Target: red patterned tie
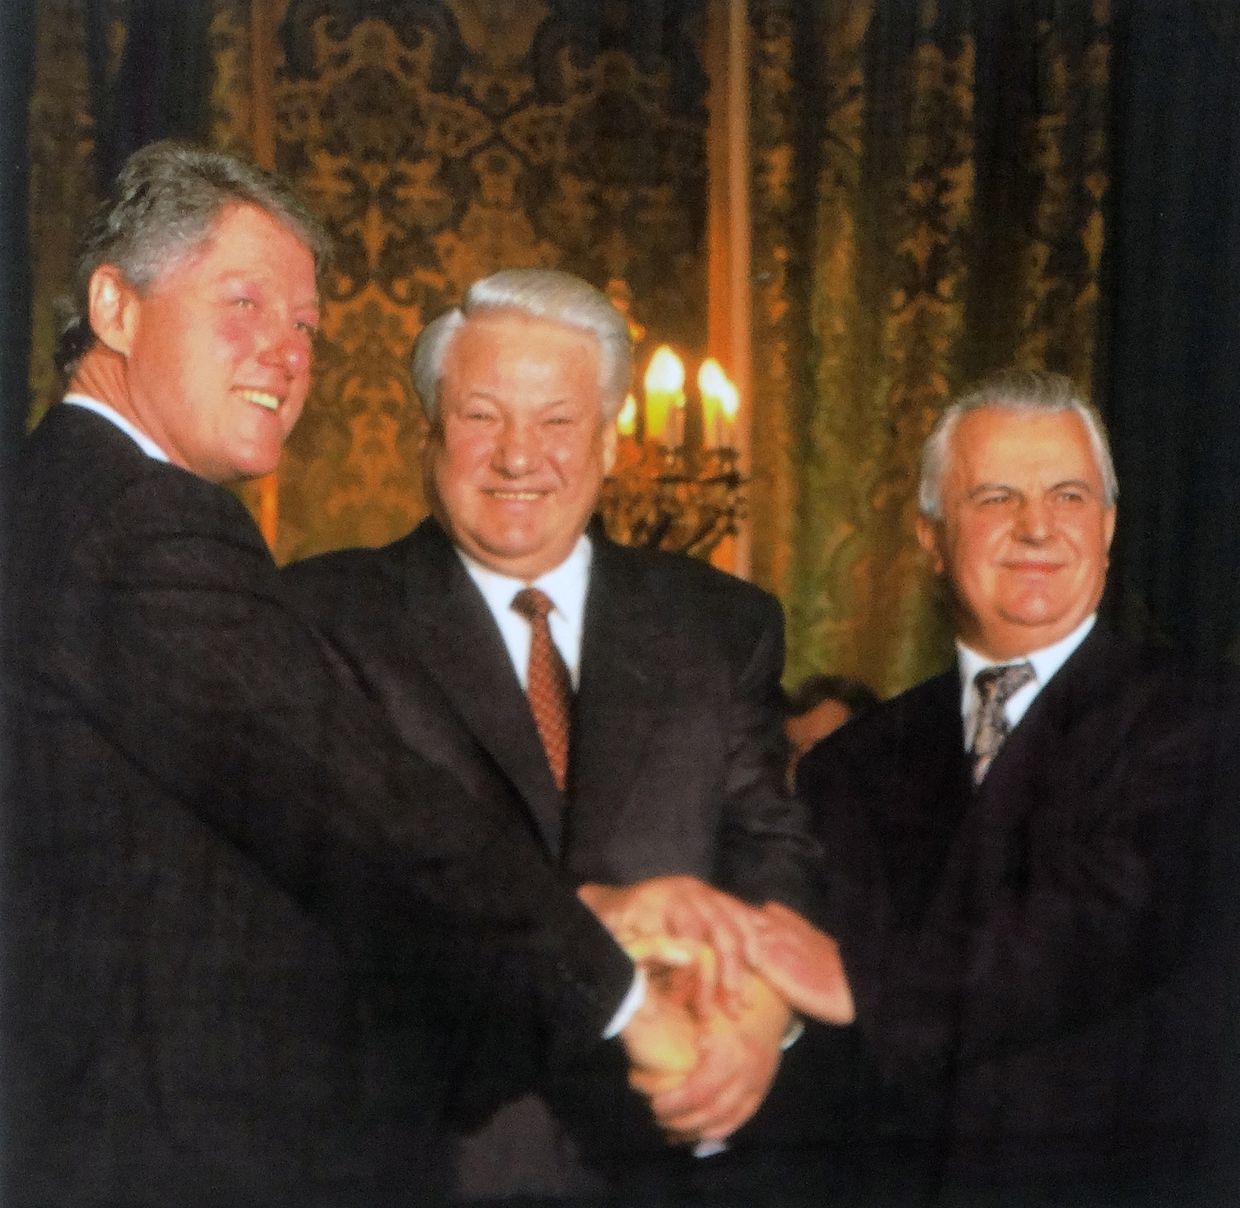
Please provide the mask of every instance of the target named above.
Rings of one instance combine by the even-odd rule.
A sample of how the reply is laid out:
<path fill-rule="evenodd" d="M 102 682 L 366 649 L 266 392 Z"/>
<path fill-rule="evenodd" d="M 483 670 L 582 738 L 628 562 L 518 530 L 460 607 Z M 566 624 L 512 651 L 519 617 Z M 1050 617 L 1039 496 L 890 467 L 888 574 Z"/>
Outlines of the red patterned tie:
<path fill-rule="evenodd" d="M 570 674 L 551 637 L 547 617 L 554 605 L 547 595 L 535 588 L 524 588 L 512 600 L 512 608 L 528 620 L 531 628 L 531 640 L 528 667 L 527 694 L 530 706 L 556 785 L 562 791 L 566 788 L 572 687 Z"/>

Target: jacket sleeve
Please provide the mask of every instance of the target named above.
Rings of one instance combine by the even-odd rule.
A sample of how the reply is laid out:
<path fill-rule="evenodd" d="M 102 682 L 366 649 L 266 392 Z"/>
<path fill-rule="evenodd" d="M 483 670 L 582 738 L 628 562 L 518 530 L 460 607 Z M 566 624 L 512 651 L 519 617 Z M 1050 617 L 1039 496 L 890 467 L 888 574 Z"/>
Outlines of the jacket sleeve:
<path fill-rule="evenodd" d="M 753 903 L 778 900 L 804 913 L 814 913 L 817 904 L 811 886 L 811 874 L 818 848 L 809 834 L 804 806 L 784 788 L 787 748 L 783 732 L 783 699 L 780 683 L 784 653 L 783 613 L 775 601 L 762 594 L 743 660 L 739 665 L 727 719 L 727 749 L 723 797 L 720 884 Z"/>
<path fill-rule="evenodd" d="M 333 659 L 317 633 L 287 606 L 274 565 L 242 507 L 226 492 L 179 472 L 162 471 L 138 479 L 96 520 L 73 550 L 55 609 L 40 620 L 40 660 L 32 675 L 44 696 L 82 714 L 108 742 L 186 809 L 193 811 L 304 905 L 341 932 L 464 1020 L 503 1021 L 527 1046 L 534 1064 L 568 1061 L 596 1043 L 632 981 L 632 964 L 532 849 L 532 839 L 502 811 L 467 795 L 449 771 L 396 742 L 380 712 Z"/>

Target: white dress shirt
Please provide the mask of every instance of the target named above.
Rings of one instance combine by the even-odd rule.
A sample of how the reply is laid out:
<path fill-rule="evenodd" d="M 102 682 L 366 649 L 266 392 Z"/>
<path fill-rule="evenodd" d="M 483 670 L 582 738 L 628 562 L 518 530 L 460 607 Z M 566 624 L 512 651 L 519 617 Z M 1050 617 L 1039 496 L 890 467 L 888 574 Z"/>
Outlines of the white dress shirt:
<path fill-rule="evenodd" d="M 486 567 L 457 547 L 457 551 L 471 578 L 478 587 L 495 620 L 523 690 L 527 690 L 528 666 L 531 632 L 529 621 L 512 609 L 512 602 L 517 592 L 530 585 L 546 593 L 554 606 L 548 617 L 551 636 L 570 674 L 575 691 L 579 684 L 584 615 L 593 550 L 589 538 L 583 534 L 563 562 L 531 582 L 502 574 Z"/>
<path fill-rule="evenodd" d="M 957 640 L 958 662 L 962 685 L 961 708 L 964 721 L 964 743 L 966 751 L 972 749 L 978 711 L 978 696 L 975 679 L 978 672 L 988 667 L 1003 666 L 1027 661 L 1033 668 L 1034 678 L 1014 693 L 1004 706 L 1004 711 L 1011 729 L 1019 723 L 1040 691 L 1084 640 L 1096 622 L 1096 614 L 1092 614 L 1067 636 L 1054 644 L 1018 657 L 999 661 L 989 659 Z"/>

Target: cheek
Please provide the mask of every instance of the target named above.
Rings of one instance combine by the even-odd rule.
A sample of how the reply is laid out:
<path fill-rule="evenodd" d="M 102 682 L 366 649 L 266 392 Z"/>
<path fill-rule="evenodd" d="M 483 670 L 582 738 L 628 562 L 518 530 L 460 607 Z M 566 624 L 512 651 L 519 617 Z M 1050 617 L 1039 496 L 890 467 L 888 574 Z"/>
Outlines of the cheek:
<path fill-rule="evenodd" d="M 242 311 L 229 310 L 214 324 L 211 333 L 211 343 L 217 359 L 232 363 L 249 357 L 254 341 L 251 325 Z"/>
<path fill-rule="evenodd" d="M 449 435 L 440 444 L 434 456 L 434 472 L 441 489 L 461 484 L 473 477 L 488 463 L 490 442 L 486 437 L 470 437 Z"/>
<path fill-rule="evenodd" d="M 569 487 L 582 494 L 594 491 L 602 477 L 602 448 L 590 443 L 571 442 L 549 449 L 547 455 L 548 461 L 553 465 L 559 478 Z"/>

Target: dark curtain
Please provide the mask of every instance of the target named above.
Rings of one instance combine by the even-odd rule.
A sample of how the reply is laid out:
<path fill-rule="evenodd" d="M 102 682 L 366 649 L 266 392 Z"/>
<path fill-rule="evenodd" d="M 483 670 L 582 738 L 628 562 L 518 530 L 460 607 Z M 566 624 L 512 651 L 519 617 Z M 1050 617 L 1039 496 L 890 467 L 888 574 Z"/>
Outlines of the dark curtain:
<path fill-rule="evenodd" d="M 26 122 L 22 118 L 27 112 L 33 79 L 35 23 L 33 9 L 27 4 L 9 3 L 0 6 L 0 113 L 10 116 L 0 123 L 0 169 L 3 173 L 3 186 L 0 190 L 0 246 L 6 250 L 0 257 L 0 400 L 0 473 L 6 483 L 5 463 L 23 433 L 30 408 L 29 378 L 31 286 L 28 221 L 29 159 Z"/>
<path fill-rule="evenodd" d="M 1107 153 L 1110 40 L 1108 5 L 1087 0 L 838 0 L 750 0 L 753 27 L 755 363 L 752 517 L 753 576 L 781 596 L 789 614 L 789 679 L 824 670 L 860 676 L 885 695 L 909 686 L 945 664 L 951 639 L 914 536 L 918 456 L 925 436 L 949 397 L 989 370 L 1013 363 L 1064 370 L 1088 389 L 1093 372 L 1109 161 Z"/>
<path fill-rule="evenodd" d="M 6 112 L 25 116 L 5 125 L 6 136 L 22 139 L 22 199 L 29 202 L 19 238 L 8 245 L 31 283 L 27 296 L 5 314 L 21 325 L 29 349 L 22 417 L 13 421 L 19 426 L 34 422 L 60 394 L 63 385 L 52 366 L 58 324 L 55 303 L 71 286 L 75 242 L 99 194 L 134 149 L 161 137 L 202 138 L 206 132 L 211 55 L 208 31 L 212 17 L 211 4 L 156 0 L 39 0 L 35 3 L 0 4 L 7 22 L 23 9 L 25 42 L 0 41 L 7 66 L 12 46 L 27 46 L 29 69 L 22 93 Z"/>
<path fill-rule="evenodd" d="M 89 51 L 89 66 L 95 118 L 95 165 L 100 191 L 106 188 L 128 156 L 142 145 L 167 137 L 198 139 L 205 137 L 210 66 L 208 32 L 213 6 L 200 0 L 178 3 L 171 0 L 85 0 Z M 117 64 L 110 51 L 116 26 L 123 27 L 124 49 Z"/>
<path fill-rule="evenodd" d="M 1240 6 L 1229 0 L 1132 0 L 1117 11 L 1114 62 L 1114 180 L 1108 289 L 1111 342 L 1098 379 L 1112 433 L 1121 488 L 1120 523 L 1113 557 L 1111 607 L 1122 626 L 1201 653 L 1240 656 L 1240 36 Z"/>

